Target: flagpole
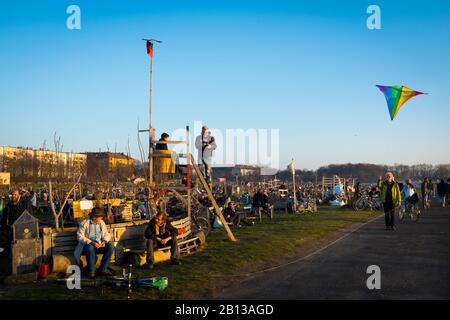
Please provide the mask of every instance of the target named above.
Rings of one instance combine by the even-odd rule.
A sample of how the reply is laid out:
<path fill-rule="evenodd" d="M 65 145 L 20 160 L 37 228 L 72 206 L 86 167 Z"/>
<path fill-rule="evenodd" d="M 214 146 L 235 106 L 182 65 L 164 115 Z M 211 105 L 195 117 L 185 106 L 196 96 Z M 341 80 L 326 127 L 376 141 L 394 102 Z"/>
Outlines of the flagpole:
<path fill-rule="evenodd" d="M 154 183 L 153 170 L 153 145 L 155 138 L 155 134 L 152 125 L 152 75 L 153 69 L 152 71 L 153 63 L 153 42 L 162 43 L 162 41 L 154 39 L 145 39 L 144 37 L 143 41 L 146 41 L 147 49 L 147 53 L 150 57 L 150 71 L 149 94 L 149 130 L 148 128 L 149 136 L 149 186 L 148 184 L 149 192 L 149 198 L 152 198 L 152 191 L 155 187 Z"/>
<path fill-rule="evenodd" d="M 291 167 L 293 182 L 293 195 L 294 203 L 293 207 L 294 213 L 297 211 L 297 205 L 296 188 L 295 174 L 294 159 L 292 159 L 291 163 Z"/>
<path fill-rule="evenodd" d="M 150 81 L 149 102 L 149 185 L 150 191 L 153 187 L 153 150 L 152 129 L 152 68 L 153 56 L 150 56 Z"/>

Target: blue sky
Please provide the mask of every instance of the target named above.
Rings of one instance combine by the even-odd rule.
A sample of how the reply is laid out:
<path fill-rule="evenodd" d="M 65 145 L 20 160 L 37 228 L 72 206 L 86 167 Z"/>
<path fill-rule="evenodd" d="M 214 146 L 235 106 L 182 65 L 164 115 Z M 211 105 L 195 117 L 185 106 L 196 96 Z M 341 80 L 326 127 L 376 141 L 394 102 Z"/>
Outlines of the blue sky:
<path fill-rule="evenodd" d="M 159 133 L 185 127 L 199 120 L 221 130 L 237 128 L 280 129 L 280 166 L 284 167 L 293 157 L 298 167 L 313 169 L 325 164 L 355 162 L 387 163 L 450 163 L 450 151 L 447 140 L 450 134 L 450 2 L 446 1 L 279 1 L 75 1 L 19 1 L 0 2 L 0 145 L 40 147 L 45 139 L 50 147 L 54 131 L 60 135 L 66 151 L 94 151 L 109 148 L 125 151 L 129 136 L 133 156 L 138 157 L 136 130 L 138 116 L 143 127 L 147 121 L 148 99 L 148 59 L 142 37 L 153 37 L 165 41 L 155 48 L 154 69 L 154 125 Z M 411 99 L 400 111 L 395 121 L 390 122 L 384 98 L 374 84 L 402 85 L 431 94 Z M 381 7 L 382 30 L 368 30 L 366 9 L 371 3 Z M 81 30 L 68 30 L 66 9 L 71 3 L 81 7 Z"/>

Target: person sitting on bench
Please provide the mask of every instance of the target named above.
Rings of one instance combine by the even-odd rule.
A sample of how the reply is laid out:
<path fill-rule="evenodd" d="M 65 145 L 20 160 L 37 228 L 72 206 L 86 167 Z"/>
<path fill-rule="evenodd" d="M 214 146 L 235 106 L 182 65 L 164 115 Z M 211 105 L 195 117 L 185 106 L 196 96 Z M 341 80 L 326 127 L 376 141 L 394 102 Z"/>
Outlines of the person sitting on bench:
<path fill-rule="evenodd" d="M 95 272 L 96 254 L 103 254 L 100 267 L 98 271 L 98 275 L 105 276 L 111 276 L 114 274 L 108 269 L 113 251 L 113 247 L 110 242 L 111 236 L 103 219 L 105 218 L 106 214 L 102 208 L 95 208 L 91 211 L 90 218 L 81 221 L 77 233 L 78 244 L 75 250 L 74 255 L 77 262 L 80 266 L 80 261 L 81 255 L 85 255 L 89 272 L 89 278 L 95 278 Z"/>
<path fill-rule="evenodd" d="M 224 216 L 226 220 L 228 223 L 232 223 L 233 226 L 238 226 L 240 223 L 240 219 L 239 215 L 236 211 L 234 202 L 230 201 L 224 211 Z"/>
<path fill-rule="evenodd" d="M 147 240 L 146 260 L 146 264 L 149 269 L 153 268 L 154 262 L 154 249 L 157 248 L 170 247 L 170 251 L 171 255 L 170 262 L 173 265 L 177 265 L 181 263 L 178 261 L 179 253 L 178 243 L 177 241 L 178 229 L 174 227 L 171 223 L 167 221 L 167 214 L 163 211 L 159 211 L 149 222 L 147 227 L 145 231 L 145 237 Z"/>
<path fill-rule="evenodd" d="M 253 207 L 256 212 L 257 210 L 258 212 L 259 208 L 267 213 L 269 209 L 270 204 L 269 203 L 269 199 L 268 195 L 266 191 L 262 189 L 259 189 L 257 193 L 254 195 L 252 203 L 252 209 Z"/>

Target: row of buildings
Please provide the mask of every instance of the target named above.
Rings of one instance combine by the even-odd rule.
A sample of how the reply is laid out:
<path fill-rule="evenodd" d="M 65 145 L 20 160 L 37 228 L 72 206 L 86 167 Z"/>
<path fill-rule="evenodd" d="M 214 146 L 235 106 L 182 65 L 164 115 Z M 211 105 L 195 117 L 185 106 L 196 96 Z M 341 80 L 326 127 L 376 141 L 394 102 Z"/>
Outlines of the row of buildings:
<path fill-rule="evenodd" d="M 0 172 L 5 172 L 10 173 L 11 180 L 19 182 L 22 181 L 45 181 L 49 179 L 57 179 L 61 180 L 72 181 L 82 175 L 83 180 L 100 181 L 126 181 L 142 174 L 142 167 L 131 157 L 122 153 L 104 152 L 88 152 L 84 153 L 64 152 L 59 152 L 46 149 L 36 149 L 20 147 L 16 147 L 0 146 Z M 266 173 L 264 168 L 246 165 L 230 165 L 228 166 L 216 166 L 213 168 L 214 174 L 214 178 L 222 178 L 233 179 L 236 177 L 241 177 L 249 179 L 258 179 L 259 176 L 272 175 L 275 173 Z M 145 167 L 148 163 L 142 165 Z"/>
<path fill-rule="evenodd" d="M 60 152 L 44 149 L 37 149 L 17 147 L 0 146 L 0 172 L 10 172 L 12 180 L 19 181 L 37 181 L 51 178 L 55 179 L 72 180 L 76 178 L 81 174 L 84 179 L 100 180 L 105 181 L 117 180 L 122 181 L 132 178 L 135 172 L 135 160 L 127 155 L 122 153 L 102 152 L 75 153 L 73 152 Z"/>

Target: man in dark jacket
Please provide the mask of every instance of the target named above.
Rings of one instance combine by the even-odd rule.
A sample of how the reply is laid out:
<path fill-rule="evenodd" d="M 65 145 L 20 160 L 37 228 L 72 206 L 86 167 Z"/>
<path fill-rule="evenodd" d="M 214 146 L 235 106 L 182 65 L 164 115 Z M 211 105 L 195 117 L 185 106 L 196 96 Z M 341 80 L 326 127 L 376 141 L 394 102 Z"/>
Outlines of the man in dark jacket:
<path fill-rule="evenodd" d="M 31 209 L 28 200 L 23 198 L 18 190 L 14 190 L 11 195 L 11 199 L 4 209 L 1 221 L 1 227 L 12 226 L 19 216 L 27 209 L 31 214 Z"/>
<path fill-rule="evenodd" d="M 443 207 L 445 207 L 445 203 L 446 203 L 445 199 L 447 191 L 447 185 L 442 178 L 437 186 L 437 193 L 439 204 Z"/>
<path fill-rule="evenodd" d="M 253 208 L 257 208 L 266 206 L 268 203 L 268 195 L 264 193 L 265 192 L 261 189 L 259 189 L 257 193 L 253 196 L 252 205 Z"/>
<path fill-rule="evenodd" d="M 238 213 L 236 212 L 235 208 L 235 204 L 231 201 L 230 201 L 224 211 L 223 214 L 227 222 L 232 223 L 234 226 L 238 226 L 240 222 L 240 218 Z"/>
<path fill-rule="evenodd" d="M 27 209 L 31 214 L 30 202 L 25 199 L 20 194 L 19 190 L 14 190 L 11 195 L 11 199 L 3 210 L 3 212 L 0 223 L 0 247 L 4 248 L 5 254 L 9 253 L 12 240 L 12 226 L 19 216 Z"/>
<path fill-rule="evenodd" d="M 448 206 L 450 206 L 450 179 L 447 179 L 446 188 L 446 201 Z"/>
<path fill-rule="evenodd" d="M 178 241 L 177 243 L 178 228 L 173 227 L 171 223 L 167 221 L 167 214 L 161 211 L 156 214 L 156 216 L 150 220 L 148 225 L 145 231 L 145 237 L 147 240 L 147 268 L 153 268 L 154 260 L 154 249 L 160 247 L 166 247 L 170 246 L 171 257 L 170 261 L 172 265 L 177 265 L 181 263 L 178 260 L 179 254 Z"/>
<path fill-rule="evenodd" d="M 266 191 L 262 189 L 260 189 L 253 197 L 252 205 L 252 209 L 258 212 L 258 210 L 263 210 L 262 212 L 268 215 L 270 215 L 270 206 L 269 199 L 268 195 Z"/>
<path fill-rule="evenodd" d="M 165 143 L 158 143 L 160 144 L 156 144 L 155 149 L 158 150 L 168 150 L 168 145 Z M 167 142 L 169 138 L 169 134 L 165 133 L 161 134 L 161 138 L 158 140 L 162 142 Z"/>

